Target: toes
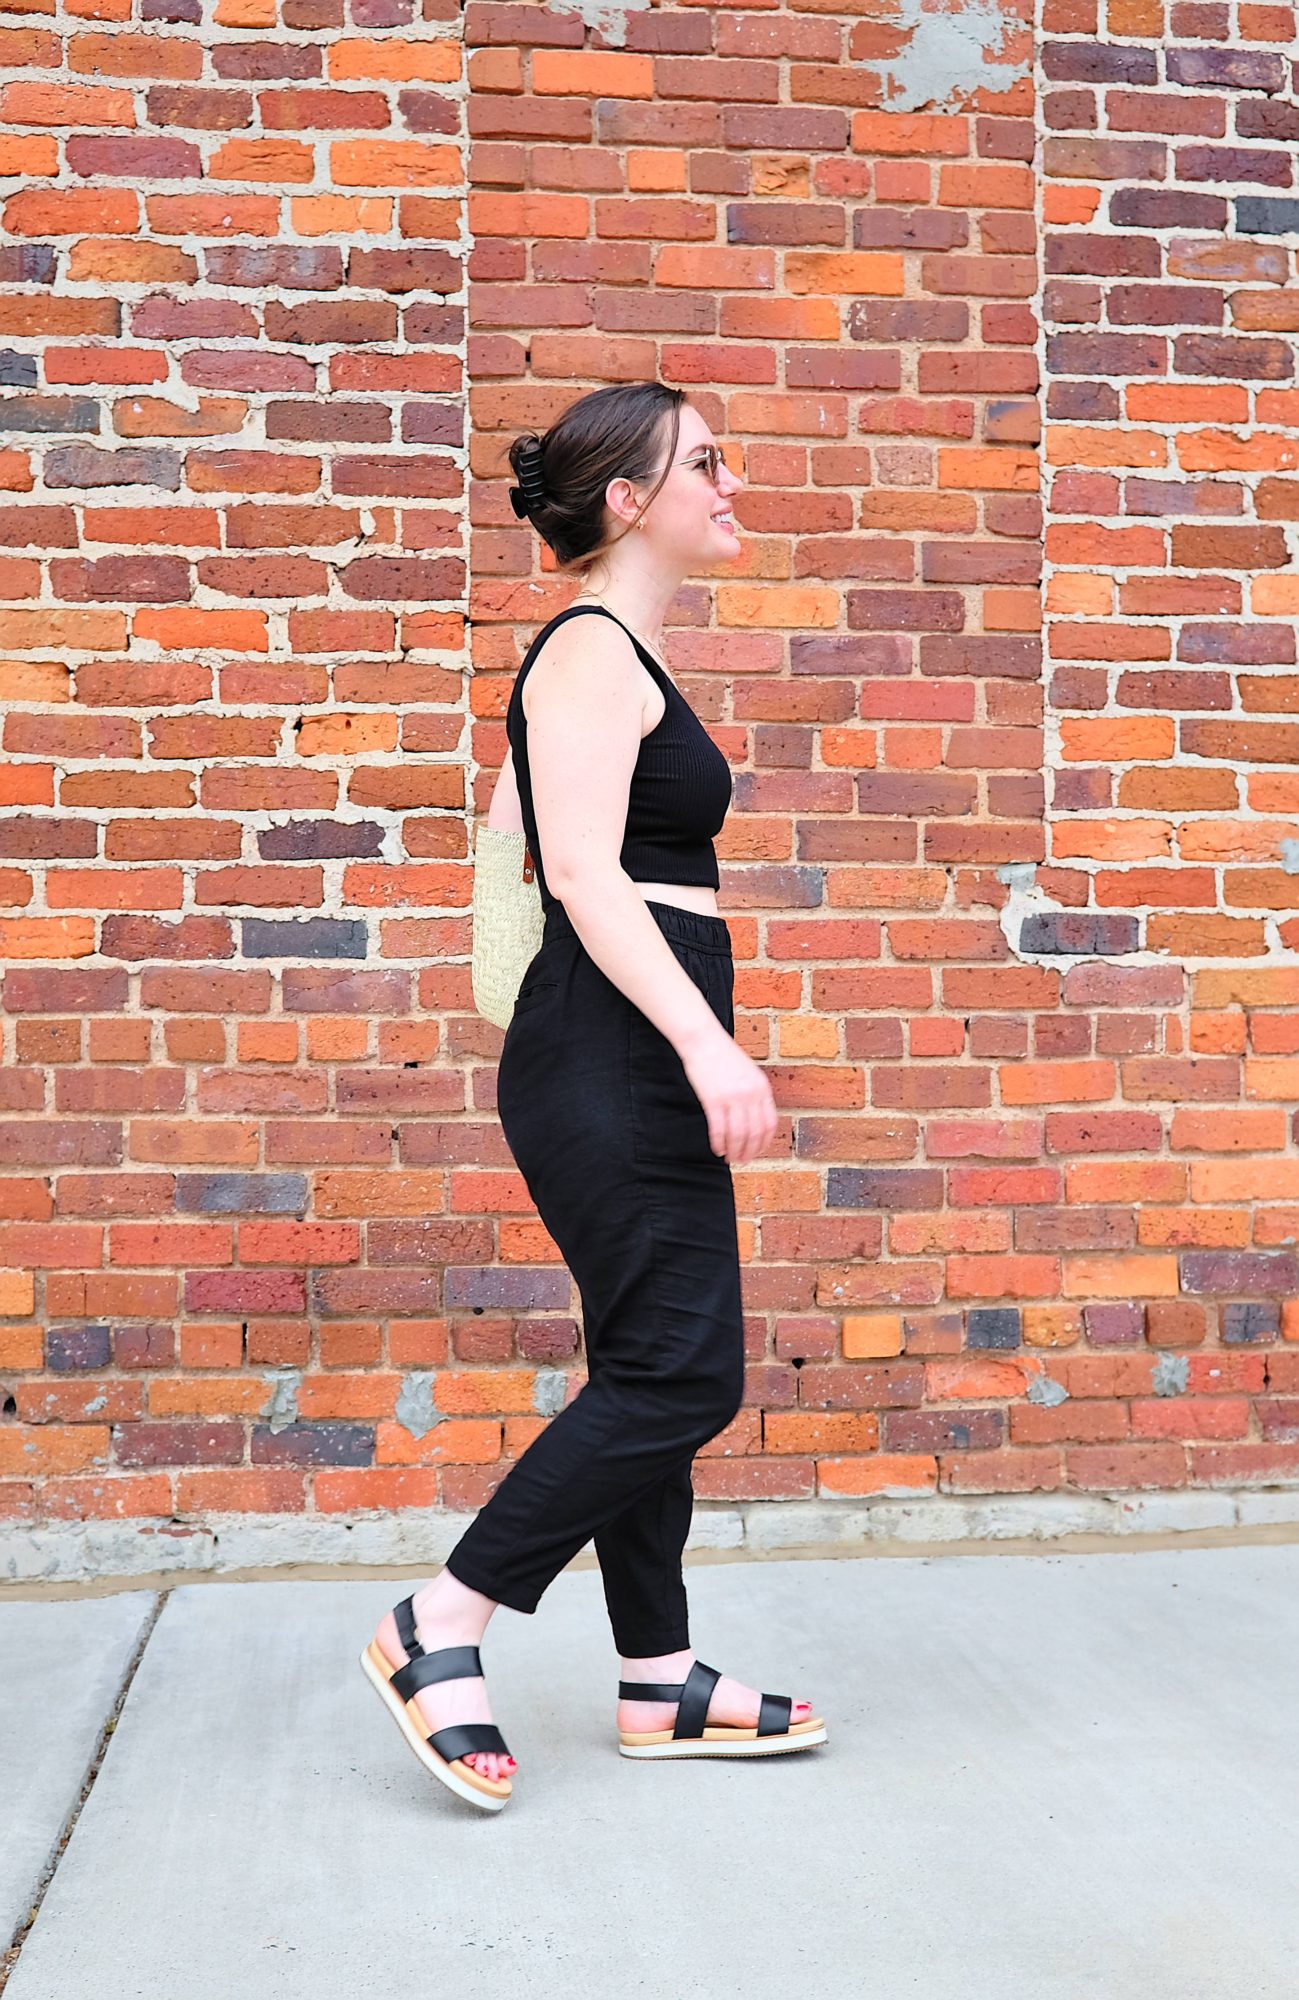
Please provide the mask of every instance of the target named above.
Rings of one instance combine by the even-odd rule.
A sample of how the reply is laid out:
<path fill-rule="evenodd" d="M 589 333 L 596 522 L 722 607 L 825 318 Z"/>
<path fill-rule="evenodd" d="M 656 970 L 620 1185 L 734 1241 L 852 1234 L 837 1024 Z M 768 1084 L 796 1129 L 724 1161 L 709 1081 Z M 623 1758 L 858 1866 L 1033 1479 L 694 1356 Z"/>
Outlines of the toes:
<path fill-rule="evenodd" d="M 469 1753 L 464 1760 L 483 1777 L 493 1781 L 511 1778 L 516 1767 L 512 1758 L 503 1758 L 497 1753 Z"/>

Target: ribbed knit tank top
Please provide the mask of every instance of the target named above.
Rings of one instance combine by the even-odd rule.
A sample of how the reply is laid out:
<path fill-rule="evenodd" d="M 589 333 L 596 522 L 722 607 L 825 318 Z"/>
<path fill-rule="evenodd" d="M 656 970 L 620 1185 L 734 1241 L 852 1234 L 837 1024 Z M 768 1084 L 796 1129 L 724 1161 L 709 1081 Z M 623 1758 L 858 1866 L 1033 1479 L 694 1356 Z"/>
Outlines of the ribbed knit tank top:
<path fill-rule="evenodd" d="M 598 605 L 571 605 L 541 628 L 529 645 L 517 675 L 507 708 L 506 724 L 529 853 L 534 862 L 543 913 L 557 901 L 547 886 L 534 811 L 522 695 L 523 684 L 544 640 L 566 619 L 587 612 L 608 617 L 621 626 L 664 694 L 666 705 L 661 721 L 642 739 L 629 787 L 628 809 L 619 861 L 630 879 L 717 888 L 720 880 L 713 838 L 722 828 L 732 795 L 731 767 L 682 694 L 651 653 L 613 613 Z"/>

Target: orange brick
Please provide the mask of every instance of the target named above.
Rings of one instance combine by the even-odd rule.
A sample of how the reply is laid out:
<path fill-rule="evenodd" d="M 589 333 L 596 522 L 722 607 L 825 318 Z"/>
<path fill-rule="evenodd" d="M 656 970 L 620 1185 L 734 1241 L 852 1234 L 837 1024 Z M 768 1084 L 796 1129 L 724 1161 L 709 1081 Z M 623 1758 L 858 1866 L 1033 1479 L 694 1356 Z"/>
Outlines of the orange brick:
<path fill-rule="evenodd" d="M 1176 729 L 1170 716 L 1063 716 L 1059 730 L 1063 755 L 1067 761 L 1106 764 L 1136 764 L 1148 758 L 1164 758 L 1172 755 Z"/>
<path fill-rule="evenodd" d="M 1054 1257 L 998 1254 L 985 1257 L 953 1254 L 946 1261 L 946 1291 L 950 1299 L 1028 1299 L 1055 1294 L 1060 1287 L 1059 1262 Z"/>
<path fill-rule="evenodd" d="M 322 1468 L 314 1475 L 314 1495 L 316 1507 L 321 1513 L 340 1512 L 350 1513 L 379 1512 L 386 1514 L 407 1508 L 427 1509 L 436 1505 L 440 1497 L 440 1473 L 434 1468 Z"/>
<path fill-rule="evenodd" d="M 768 1411 L 763 1414 L 762 1441 L 765 1449 L 776 1454 L 801 1453 L 816 1455 L 824 1452 L 848 1453 L 873 1451 L 879 1442 L 879 1418 L 873 1413 L 826 1412 L 814 1413 Z"/>
<path fill-rule="evenodd" d="M 402 1425 L 394 1421 L 379 1421 L 375 1428 L 375 1459 L 379 1465 L 480 1464 L 495 1461 L 501 1454 L 501 1424 L 499 1418 L 464 1418 L 440 1422 L 418 1440 Z"/>
<path fill-rule="evenodd" d="M 1066 1173 L 1067 1198 L 1072 1202 L 1095 1204 L 1110 1202 L 1130 1204 L 1179 1202 L 1185 1199 L 1187 1191 L 1187 1169 L 1180 1161 L 1083 1161 L 1070 1164 Z"/>
<path fill-rule="evenodd" d="M 869 1457 L 821 1460 L 816 1468 L 819 1493 L 832 1496 L 868 1495 L 874 1493 L 894 1493 L 903 1495 L 918 1491 L 934 1491 L 937 1485 L 937 1460 L 930 1455 L 877 1453 Z"/>
<path fill-rule="evenodd" d="M 41 1424 L 36 1426 L 8 1425 L 0 1428 L 0 1476 L 40 1477 L 50 1473 L 69 1472 L 108 1458 L 110 1430 L 106 1424 L 81 1424 L 70 1426 Z"/>
<path fill-rule="evenodd" d="M 1107 1102 L 1115 1092 L 1115 1073 L 1113 1064 L 1101 1061 L 1048 1064 L 1025 1063 L 1001 1068 L 998 1079 L 1003 1101 L 1007 1106 Z"/>
<path fill-rule="evenodd" d="M 0 1314 L 9 1317 L 32 1313 L 35 1305 L 35 1283 L 33 1272 L 20 1270 L 0 1270 Z M 0 1340 L 5 1335 L 0 1331 Z"/>
<path fill-rule="evenodd" d="M 846 1359 L 860 1359 L 898 1355 L 903 1351 L 902 1321 L 900 1315 L 849 1315 L 844 1318 L 842 1325 L 842 1351 Z"/>
<path fill-rule="evenodd" d="M 967 1353 L 928 1360 L 925 1365 L 925 1397 L 936 1402 L 988 1400 L 1019 1397 L 1025 1394 L 1029 1385 L 1041 1372 L 1039 1365 L 1027 1356 Z"/>
<path fill-rule="evenodd" d="M 538 47 L 531 52 L 532 89 L 539 96 L 553 95 L 610 98 L 650 98 L 653 94 L 653 62 L 650 56 L 588 50 L 574 51 Z"/>
<path fill-rule="evenodd" d="M 1299 1161 L 1277 1158 L 1254 1159 L 1213 1159 L 1193 1160 L 1190 1169 L 1190 1198 L 1196 1202 L 1225 1202 L 1294 1200 L 1299 1197 Z M 1299 1073 L 1299 1064 L 1277 1066 Z M 1275 1095 L 1272 1090 L 1260 1094 Z"/>
<path fill-rule="evenodd" d="M 1176 1259 L 1168 1257 L 1089 1256 L 1080 1254 L 1065 1259 L 1063 1288 L 1069 1295 L 1094 1298 L 1168 1297 L 1177 1295 L 1180 1286 Z"/>

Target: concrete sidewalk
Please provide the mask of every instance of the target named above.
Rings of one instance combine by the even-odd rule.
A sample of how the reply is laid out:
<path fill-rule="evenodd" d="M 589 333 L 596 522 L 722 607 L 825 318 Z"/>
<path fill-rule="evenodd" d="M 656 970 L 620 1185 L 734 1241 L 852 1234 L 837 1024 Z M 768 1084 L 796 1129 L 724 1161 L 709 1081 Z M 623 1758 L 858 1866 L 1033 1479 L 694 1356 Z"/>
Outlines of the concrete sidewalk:
<path fill-rule="evenodd" d="M 987 1554 L 691 1565 L 692 1639 L 703 1658 L 760 1686 L 811 1698 L 827 1719 L 828 1745 L 777 1761 L 637 1764 L 617 1756 L 613 1731 L 616 1666 L 596 1570 L 565 1572 L 532 1617 L 499 1611 L 483 1646 L 496 1717 L 521 1765 L 503 1813 L 479 1816 L 422 1772 L 360 1672 L 356 1658 L 381 1614 L 417 1580 L 185 1583 L 165 1596 L 96 1776 L 4 1990 L 4 2000 L 339 2000 L 399 1990 L 498 2000 L 526 1989 L 530 2000 L 789 2000 L 895 2000 L 941 1992 L 967 2000 L 1299 2000 L 1299 1795 L 1294 1693 L 1299 1644 L 1299 1543 L 1086 1554 Z M 0 1916 L 17 1925 L 79 1796 L 89 1757 L 158 1601 L 152 1591 L 73 1601 L 0 1603 L 7 1819 Z"/>

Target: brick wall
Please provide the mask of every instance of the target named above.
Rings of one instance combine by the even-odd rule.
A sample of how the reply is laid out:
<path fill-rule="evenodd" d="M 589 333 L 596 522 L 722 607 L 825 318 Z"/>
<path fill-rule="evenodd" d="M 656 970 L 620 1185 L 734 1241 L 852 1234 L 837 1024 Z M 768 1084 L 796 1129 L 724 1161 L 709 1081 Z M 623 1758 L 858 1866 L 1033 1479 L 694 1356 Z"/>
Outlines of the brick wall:
<path fill-rule="evenodd" d="M 1037 39 L 1013 8 L 951 22 L 902 1 L 874 12 L 606 6 L 597 27 L 545 6 L 315 0 L 54 9 L 0 15 L 0 373 L 9 441 L 0 451 L 2 1127 L 0 1505 L 20 1536 L 94 1519 L 181 1541 L 216 1520 L 352 1527 L 433 1522 L 476 1507 L 582 1378 L 577 1296 L 511 1162 L 493 1111 L 498 1032 L 473 1013 L 468 975 L 471 825 L 489 802 L 513 669 L 536 623 L 568 597 L 505 502 L 504 447 L 598 381 L 655 377 L 687 386 L 744 471 L 744 561 L 681 591 L 669 649 L 679 679 L 735 767 L 720 899 L 735 938 L 739 1038 L 768 1069 L 783 1116 L 778 1148 L 738 1173 L 750 1372 L 746 1408 L 695 1462 L 700 1505 L 838 1518 L 1017 1494 L 1026 1521 L 1066 1498 L 1299 1485 L 1295 952 L 1294 254 L 1292 9 L 1049 0 Z"/>
<path fill-rule="evenodd" d="M 1080 1353 L 1071 1367 L 1103 1389 L 1092 1462 L 1149 1484 L 1293 1484 L 1299 1474 L 1299 1261 L 1296 1256 L 1299 945 L 1299 674 L 1296 670 L 1296 385 L 1295 12 L 1291 7 L 1045 0 L 1041 70 L 1047 515 L 1044 593 L 1050 794 L 1046 856 L 1018 937 L 1028 956 L 1069 965 L 1052 981 L 1049 1062 L 1022 1071 L 1022 1092 L 1061 1167 L 1070 1217 L 1055 1239 L 1067 1288 L 1113 1301 L 1090 1309 L 1130 1352 L 1100 1367 Z"/>

